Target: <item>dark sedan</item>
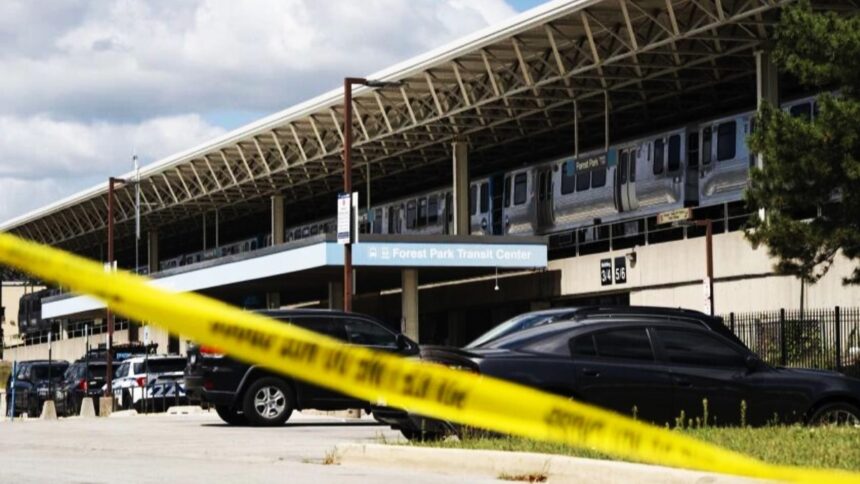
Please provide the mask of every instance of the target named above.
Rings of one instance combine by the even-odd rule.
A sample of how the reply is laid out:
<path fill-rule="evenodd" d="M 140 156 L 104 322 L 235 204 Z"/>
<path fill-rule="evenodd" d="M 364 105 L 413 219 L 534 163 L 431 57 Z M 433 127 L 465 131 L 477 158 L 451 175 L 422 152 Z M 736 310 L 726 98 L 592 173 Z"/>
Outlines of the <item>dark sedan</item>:
<path fill-rule="evenodd" d="M 860 424 L 860 381 L 835 372 L 771 367 L 763 362 L 740 342 L 704 325 L 673 319 L 669 316 L 631 314 L 604 317 L 599 314 L 524 330 L 490 342 L 479 348 L 464 349 L 429 347 L 422 349 L 422 358 L 523 384 L 556 394 L 586 402 L 661 425 L 706 421 L 712 425 L 764 425 L 769 423 Z M 410 415 L 395 424 L 408 436 L 416 436 L 418 428 L 425 439 L 439 436 L 455 428 L 447 423 Z"/>

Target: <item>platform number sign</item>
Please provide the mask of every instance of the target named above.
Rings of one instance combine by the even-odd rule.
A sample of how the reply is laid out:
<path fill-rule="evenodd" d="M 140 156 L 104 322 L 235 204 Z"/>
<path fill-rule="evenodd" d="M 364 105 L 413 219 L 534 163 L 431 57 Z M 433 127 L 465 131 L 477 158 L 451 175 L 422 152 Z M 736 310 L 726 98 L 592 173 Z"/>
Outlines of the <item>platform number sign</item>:
<path fill-rule="evenodd" d="M 612 259 L 602 259 L 600 262 L 600 269 L 601 285 L 606 286 L 612 284 L 613 277 L 612 270 Z"/>
<path fill-rule="evenodd" d="M 618 284 L 627 283 L 627 277 L 626 256 L 621 256 L 614 258 L 614 282 Z"/>

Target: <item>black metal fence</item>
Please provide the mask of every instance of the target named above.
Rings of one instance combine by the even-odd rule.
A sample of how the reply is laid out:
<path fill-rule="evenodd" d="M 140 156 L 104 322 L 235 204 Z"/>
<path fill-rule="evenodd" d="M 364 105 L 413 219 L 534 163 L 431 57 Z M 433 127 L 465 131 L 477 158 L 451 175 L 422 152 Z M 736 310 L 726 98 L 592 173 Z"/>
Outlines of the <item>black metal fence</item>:
<path fill-rule="evenodd" d="M 835 370 L 860 378 L 860 308 L 833 308 L 807 309 L 803 311 L 782 309 L 774 311 L 739 313 L 730 313 L 723 316 L 726 325 L 751 349 L 769 364 L 778 366 Z"/>

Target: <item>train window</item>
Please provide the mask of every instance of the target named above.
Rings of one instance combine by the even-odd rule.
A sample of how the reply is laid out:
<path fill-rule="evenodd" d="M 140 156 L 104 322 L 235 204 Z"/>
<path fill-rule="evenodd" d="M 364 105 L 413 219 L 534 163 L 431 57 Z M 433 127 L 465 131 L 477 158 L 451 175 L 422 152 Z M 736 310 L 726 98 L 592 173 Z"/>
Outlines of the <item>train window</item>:
<path fill-rule="evenodd" d="M 717 161 L 723 161 L 733 159 L 736 154 L 736 134 L 737 124 L 734 120 L 730 122 L 721 124 L 718 128 L 717 139 Z"/>
<path fill-rule="evenodd" d="M 576 192 L 584 191 L 589 189 L 591 184 L 591 171 L 583 171 L 576 173 Z"/>
<path fill-rule="evenodd" d="M 620 155 L 619 163 L 617 168 L 618 172 L 618 183 L 622 185 L 627 184 L 627 175 L 629 167 L 629 155 L 627 151 L 622 151 Z"/>
<path fill-rule="evenodd" d="M 436 224 L 438 221 L 439 199 L 438 195 L 433 195 L 428 197 L 427 206 L 427 220 L 428 224 Z"/>
<path fill-rule="evenodd" d="M 293 233 L 293 239 L 300 239 L 301 237 L 301 228 L 296 228 Z"/>
<path fill-rule="evenodd" d="M 669 137 L 668 144 L 668 157 L 667 170 L 670 172 L 674 172 L 680 169 L 681 161 L 681 144 L 680 142 L 681 136 L 676 134 Z"/>
<path fill-rule="evenodd" d="M 653 144 L 654 149 L 653 168 L 653 174 L 656 175 L 662 174 L 664 170 L 664 139 L 656 139 Z"/>
<path fill-rule="evenodd" d="M 576 175 L 574 161 L 567 161 L 562 163 L 561 176 L 561 194 L 565 195 L 573 192 L 576 187 Z"/>
<path fill-rule="evenodd" d="M 310 231 L 309 227 L 304 227 L 302 230 L 302 236 L 304 237 L 308 237 L 310 233 Z"/>
<path fill-rule="evenodd" d="M 597 188 L 605 186 L 606 182 L 606 167 L 600 167 L 591 171 L 591 188 Z"/>
<path fill-rule="evenodd" d="M 520 173 L 515 176 L 514 183 L 514 205 L 521 205 L 525 203 L 527 198 L 527 173 Z"/>
<path fill-rule="evenodd" d="M 377 234 L 382 234 L 382 226 L 383 212 L 382 208 L 376 208 L 373 213 L 372 228 L 372 233 Z"/>
<path fill-rule="evenodd" d="M 319 226 L 317 225 L 315 225 L 311 227 L 310 231 L 310 235 L 317 235 L 319 232 Z"/>
<path fill-rule="evenodd" d="M 712 134 L 712 129 L 709 127 L 705 127 L 702 132 L 702 165 L 710 164 L 711 160 Z"/>
<path fill-rule="evenodd" d="M 511 183 L 512 181 L 510 176 L 506 176 L 504 180 L 504 188 L 503 203 L 505 208 L 510 207 L 511 201 Z"/>
<path fill-rule="evenodd" d="M 418 200 L 418 214 L 417 227 L 423 227 L 427 225 L 427 198 L 422 198 Z"/>
<path fill-rule="evenodd" d="M 812 117 L 812 108 L 811 103 L 805 102 L 791 107 L 790 112 L 791 116 L 801 118 L 807 121 L 811 121 Z"/>
<path fill-rule="evenodd" d="M 416 216 L 416 204 L 415 200 L 409 200 L 406 205 L 406 229 L 414 229 L 416 226 L 417 217 Z"/>
<path fill-rule="evenodd" d="M 470 207 L 470 212 L 472 216 L 477 214 L 477 185 L 471 185 L 470 190 L 470 197 L 469 201 Z"/>
<path fill-rule="evenodd" d="M 480 185 L 480 213 L 488 213 L 490 206 L 490 202 L 489 183 L 485 182 Z"/>
<path fill-rule="evenodd" d="M 697 167 L 699 163 L 699 140 L 698 133 L 688 133 L 687 148 L 688 152 L 687 153 L 688 165 L 691 167 Z"/>

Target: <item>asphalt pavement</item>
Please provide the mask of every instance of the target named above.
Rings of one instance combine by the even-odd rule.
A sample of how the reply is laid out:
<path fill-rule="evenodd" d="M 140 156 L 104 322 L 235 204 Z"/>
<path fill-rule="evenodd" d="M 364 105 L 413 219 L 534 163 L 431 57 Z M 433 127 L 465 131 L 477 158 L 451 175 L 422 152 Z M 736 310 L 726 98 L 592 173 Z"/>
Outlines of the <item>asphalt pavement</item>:
<path fill-rule="evenodd" d="M 31 483 L 90 483 L 241 482 L 245 483 L 286 482 L 340 483 L 399 482 L 444 484 L 458 482 L 500 482 L 469 475 L 461 476 L 407 468 L 374 468 L 339 464 L 333 448 L 339 443 L 376 443 L 401 439 L 399 433 L 368 418 L 360 420 L 294 414 L 285 426 L 273 428 L 235 427 L 222 424 L 214 412 L 195 415 L 145 415 L 85 419 L 76 417 L 54 421 L 31 420 L 0 423 L 0 482 Z"/>

